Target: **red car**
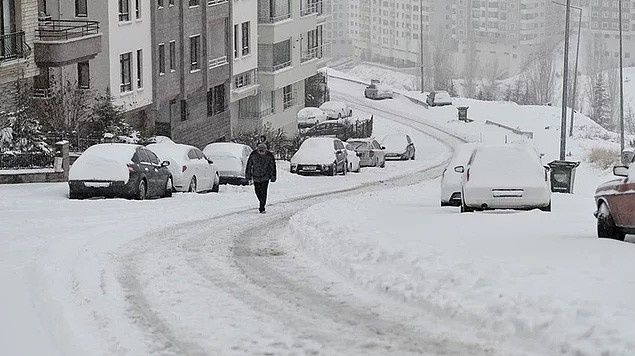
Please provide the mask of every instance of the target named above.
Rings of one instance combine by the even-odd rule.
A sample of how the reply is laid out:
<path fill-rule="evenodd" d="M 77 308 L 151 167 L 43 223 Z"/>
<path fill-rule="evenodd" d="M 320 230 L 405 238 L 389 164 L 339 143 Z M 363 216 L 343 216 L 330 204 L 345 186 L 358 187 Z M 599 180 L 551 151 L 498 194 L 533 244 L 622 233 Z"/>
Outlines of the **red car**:
<path fill-rule="evenodd" d="M 596 191 L 595 198 L 597 209 L 595 215 L 597 218 L 597 232 L 599 238 L 609 238 L 623 241 L 626 234 L 635 234 L 635 163 L 631 163 L 630 168 L 625 166 L 620 166 L 614 167 L 613 174 L 619 178 L 611 180 L 599 186 Z"/>

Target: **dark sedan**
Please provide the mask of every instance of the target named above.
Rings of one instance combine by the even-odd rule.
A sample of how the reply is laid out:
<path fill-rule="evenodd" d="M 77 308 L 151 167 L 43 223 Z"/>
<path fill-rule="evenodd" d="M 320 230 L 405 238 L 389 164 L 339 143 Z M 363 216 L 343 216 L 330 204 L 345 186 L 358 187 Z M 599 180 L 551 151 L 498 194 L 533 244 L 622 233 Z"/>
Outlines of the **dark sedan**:
<path fill-rule="evenodd" d="M 94 145 L 86 150 L 71 167 L 69 174 L 69 199 L 80 199 L 94 197 L 114 197 L 131 198 L 143 200 L 149 197 L 168 197 L 172 195 L 173 185 L 173 179 L 168 168 L 169 162 L 160 162 L 155 154 L 142 146 L 136 145 L 112 143 Z"/>
<path fill-rule="evenodd" d="M 614 168 L 614 175 L 618 177 L 599 186 L 596 191 L 595 198 L 597 210 L 595 214 L 597 218 L 597 233 L 599 238 L 609 238 L 623 241 L 626 234 L 635 234 L 635 163 L 631 162 L 630 167 L 624 166 L 618 166 Z"/>

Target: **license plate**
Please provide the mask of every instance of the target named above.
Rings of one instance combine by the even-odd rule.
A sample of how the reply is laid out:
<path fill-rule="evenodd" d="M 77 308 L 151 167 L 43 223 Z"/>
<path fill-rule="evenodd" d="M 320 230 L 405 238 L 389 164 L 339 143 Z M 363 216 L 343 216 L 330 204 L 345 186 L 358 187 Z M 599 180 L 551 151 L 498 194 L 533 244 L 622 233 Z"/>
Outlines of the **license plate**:
<path fill-rule="evenodd" d="M 103 188 L 110 187 L 111 183 L 109 182 L 86 182 L 83 184 L 87 187 L 94 188 Z"/>
<path fill-rule="evenodd" d="M 496 198 L 513 198 L 522 197 L 523 195 L 523 190 L 493 190 L 493 197 Z"/>
<path fill-rule="evenodd" d="M 304 170 L 309 171 L 314 171 L 318 168 L 314 166 L 306 166 L 301 168 Z"/>

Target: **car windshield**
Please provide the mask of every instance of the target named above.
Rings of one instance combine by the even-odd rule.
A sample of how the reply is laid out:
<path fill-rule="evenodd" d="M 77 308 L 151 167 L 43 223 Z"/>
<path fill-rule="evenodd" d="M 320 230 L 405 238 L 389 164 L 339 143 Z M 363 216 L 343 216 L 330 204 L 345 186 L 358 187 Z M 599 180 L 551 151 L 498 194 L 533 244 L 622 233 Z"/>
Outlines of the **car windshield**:
<path fill-rule="evenodd" d="M 350 144 L 353 148 L 355 150 L 368 150 L 369 148 L 369 146 L 367 142 L 366 142 L 352 141 L 354 142 L 350 142 Z"/>

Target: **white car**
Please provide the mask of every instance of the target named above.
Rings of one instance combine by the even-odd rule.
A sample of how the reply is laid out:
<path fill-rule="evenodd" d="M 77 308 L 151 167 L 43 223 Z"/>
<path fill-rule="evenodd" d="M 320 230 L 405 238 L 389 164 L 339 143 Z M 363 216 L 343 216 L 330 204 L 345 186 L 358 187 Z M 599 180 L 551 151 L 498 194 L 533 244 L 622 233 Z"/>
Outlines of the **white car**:
<path fill-rule="evenodd" d="M 451 97 L 447 91 L 434 91 L 429 93 L 426 99 L 426 103 L 430 106 L 441 106 L 452 105 L 452 101 Z"/>
<path fill-rule="evenodd" d="M 249 156 L 253 150 L 249 146 L 237 143 L 223 142 L 208 144 L 203 150 L 204 154 L 214 162 L 219 172 L 221 185 L 227 183 L 244 185 L 248 184 L 245 175 L 246 166 Z"/>
<path fill-rule="evenodd" d="M 303 129 L 307 129 L 327 120 L 327 114 L 319 108 L 312 107 L 308 107 L 300 110 L 297 115 L 298 128 L 302 130 Z"/>
<path fill-rule="evenodd" d="M 359 155 L 351 144 L 345 142 L 345 146 L 347 153 L 348 167 L 348 171 L 351 172 L 359 173 L 361 168 L 361 163 Z"/>
<path fill-rule="evenodd" d="M 534 150 L 525 146 L 512 144 L 496 146 L 483 146 L 475 149 L 466 166 L 455 166 L 455 171 L 462 174 L 461 212 L 470 212 L 475 210 L 498 209 L 520 209 L 527 210 L 536 208 L 546 211 L 551 211 L 551 192 L 548 168 L 542 165 L 539 154 Z"/>
<path fill-rule="evenodd" d="M 352 117 L 353 113 L 351 108 L 345 103 L 337 101 L 329 101 L 324 103 L 318 108 L 327 114 L 328 119 L 338 120 L 340 119 Z"/>
<path fill-rule="evenodd" d="M 348 166 L 348 162 L 347 151 L 342 141 L 336 138 L 330 137 L 313 137 L 305 140 L 291 159 L 290 166 L 291 173 L 304 174 L 322 174 L 335 175 L 340 172 L 345 176 Z"/>
<path fill-rule="evenodd" d="M 461 206 L 461 193 L 462 173 L 455 171 L 455 167 L 462 166 L 466 166 L 473 152 L 481 144 L 475 143 L 465 143 L 456 147 L 453 153 L 451 160 L 446 168 L 443 172 L 441 183 L 441 206 Z"/>
<path fill-rule="evenodd" d="M 170 162 L 169 168 L 174 180 L 173 184 L 176 191 L 187 192 L 205 192 L 207 191 L 218 192 L 220 181 L 219 173 L 214 163 L 209 160 L 198 148 L 189 145 L 179 144 L 167 140 L 160 143 L 151 144 L 145 147 L 155 153 L 161 160 Z"/>

